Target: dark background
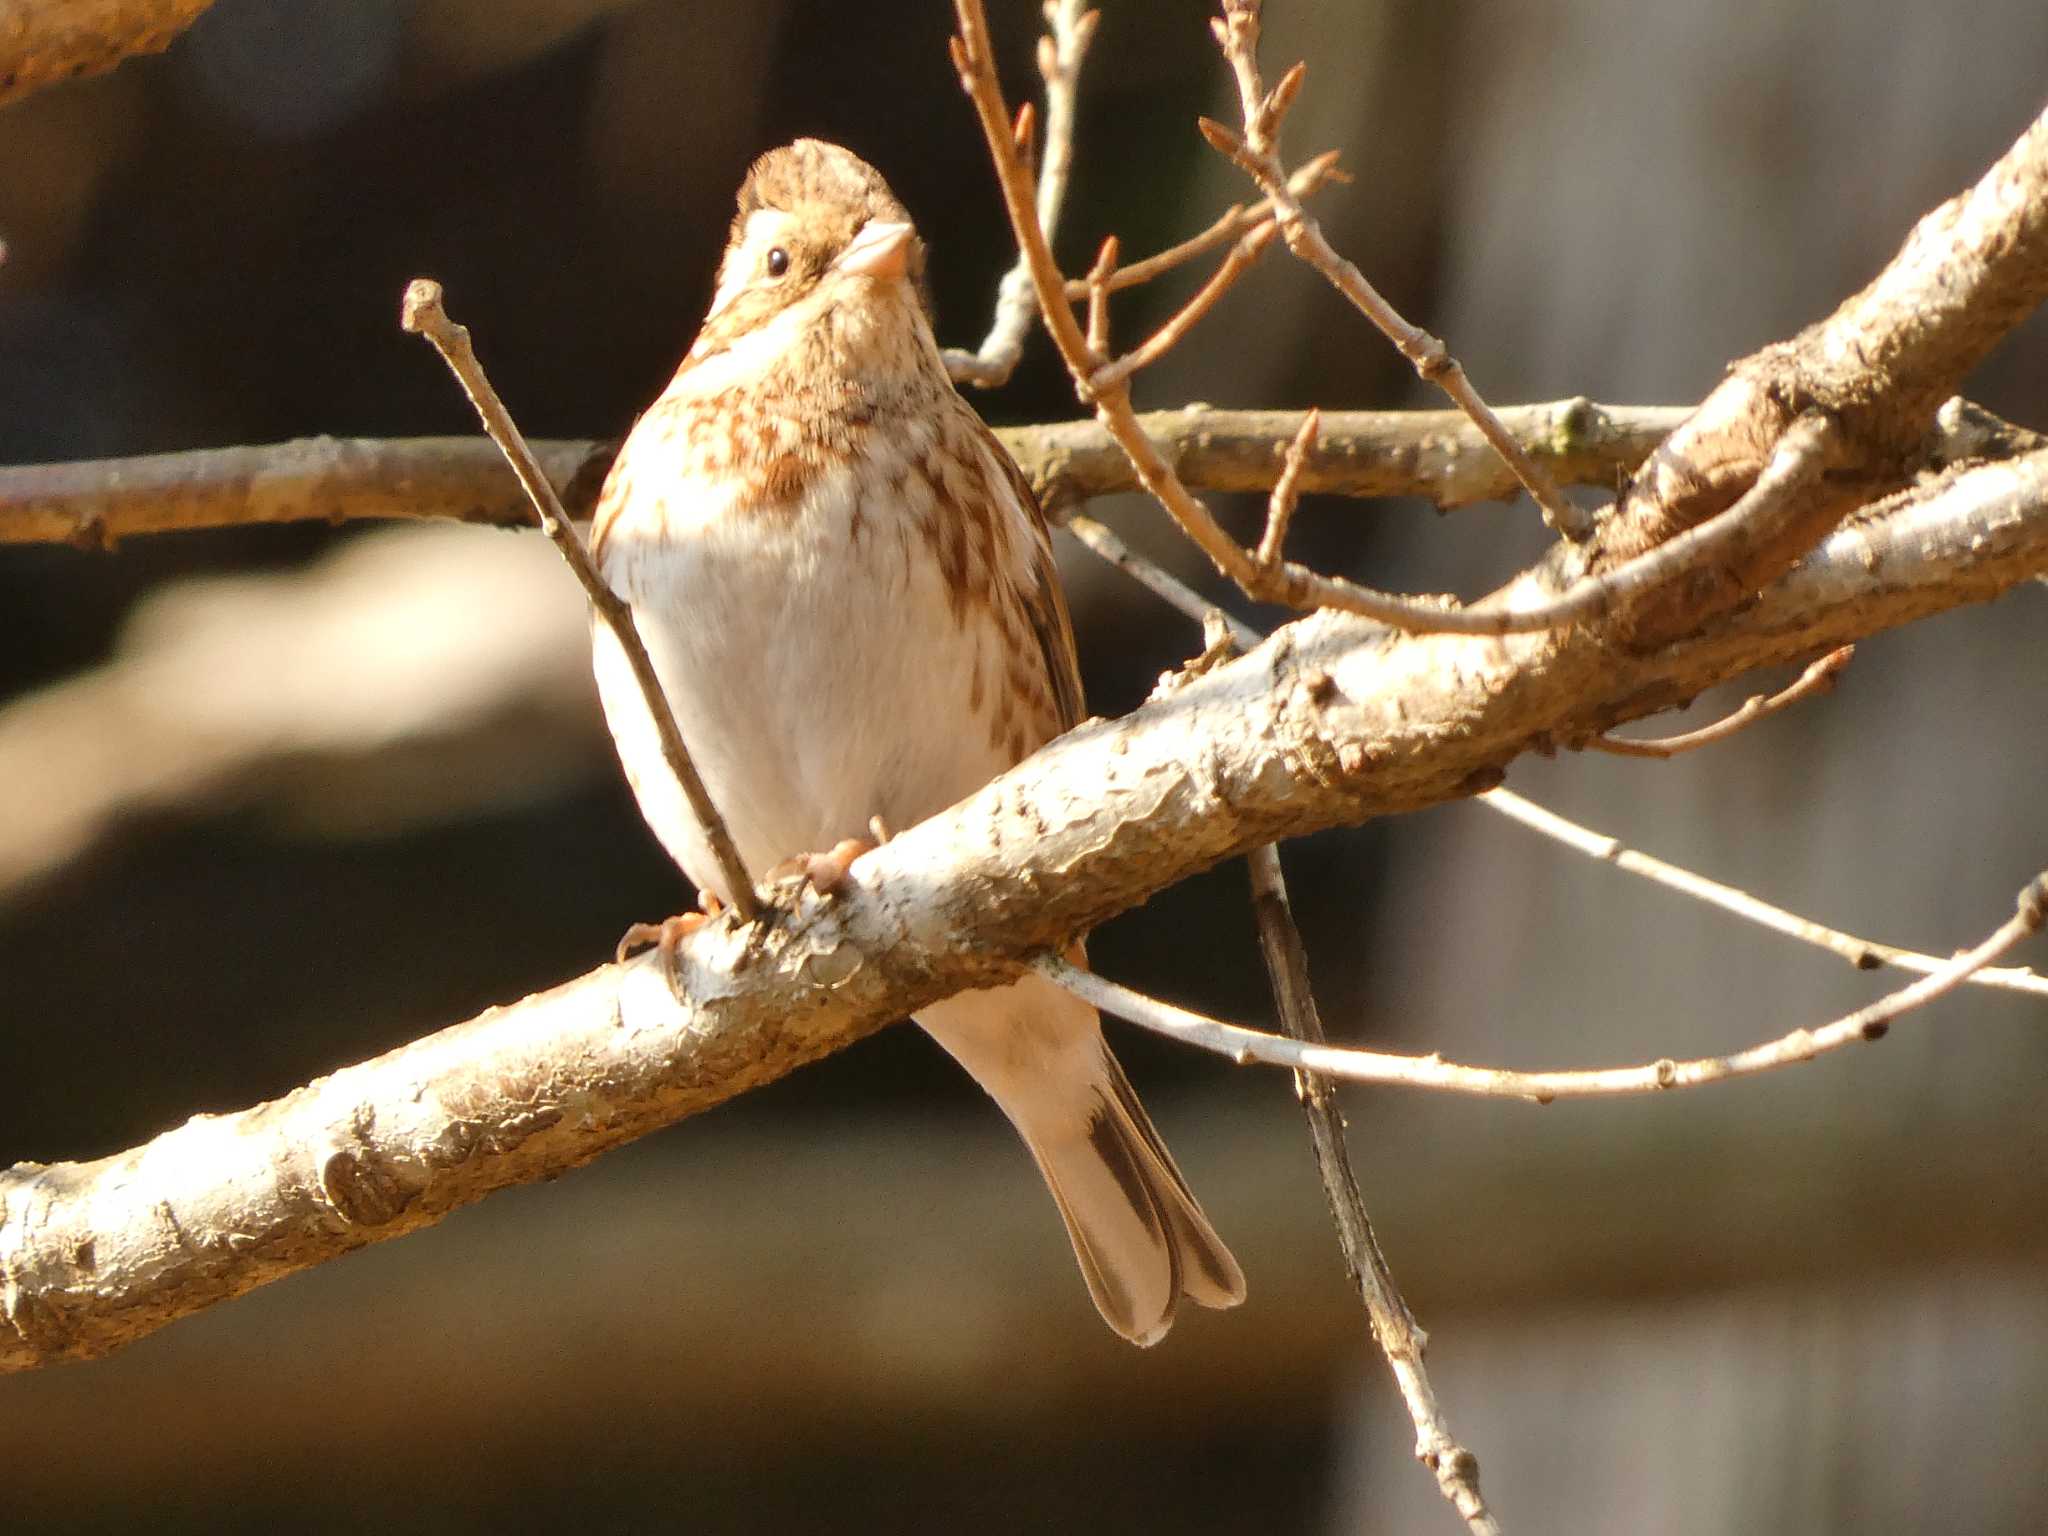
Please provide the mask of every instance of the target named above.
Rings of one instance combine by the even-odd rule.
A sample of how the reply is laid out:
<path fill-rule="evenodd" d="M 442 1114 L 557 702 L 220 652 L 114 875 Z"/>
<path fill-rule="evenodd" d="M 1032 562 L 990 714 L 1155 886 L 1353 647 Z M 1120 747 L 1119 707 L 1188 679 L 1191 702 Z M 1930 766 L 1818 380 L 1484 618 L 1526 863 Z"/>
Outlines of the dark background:
<path fill-rule="evenodd" d="M 1096 1323 L 1036 1178 L 992 1110 L 917 1033 L 899 1029 L 704 1120 L 173 1329 L 108 1362 L 0 1382 L 0 1459 L 21 1529 L 918 1529 L 1450 1529 L 1342 1278 L 1287 1085 L 1121 1033 L 1117 1045 L 1251 1278 L 1252 1301 L 1137 1355 Z M 701 315 L 736 185 L 754 154 L 801 133 L 840 139 L 884 169 L 928 236 L 942 340 L 973 345 L 1010 247 L 936 5 L 220 2 L 169 53 L 0 111 L 0 462 L 33 462 L 281 439 L 470 432 L 474 420 L 438 361 L 395 323 L 405 279 L 435 275 L 530 433 L 616 436 L 661 386 Z M 570 581 L 530 534 L 299 527 L 132 540 L 115 552 L 0 551 L 0 1159 L 97 1157 L 204 1111 L 236 1108 L 596 963 L 628 922 L 675 909 L 681 883 L 639 824 L 589 703 Z M 1977 992 L 1854 1057 L 1707 1095 L 1554 1109 L 1353 1095 L 1353 1142 L 1392 1257 L 1436 1343 L 1438 1385 L 1513 1530 L 2035 1530 L 2048 1513 L 2037 1427 L 2048 1408 L 2048 1051 L 2039 1000 Z M 1728 360 L 1813 320 L 1877 269 L 1921 212 L 1971 181 L 2041 107 L 2048 20 L 2034 0 L 1379 4 L 1274 7 L 1266 64 L 1312 61 L 1289 150 L 1341 147 L 1357 181 L 1322 198 L 1332 236 L 1497 399 L 1696 400 Z M 1845 927 L 1941 952 L 1981 937 L 2048 853 L 2039 806 L 2044 594 L 2037 589 L 1865 645 L 1839 695 L 1670 766 L 1581 759 L 1517 766 L 1514 785 L 1663 854 Z M 1571 857 L 1466 806 L 1287 848 L 1326 1013 L 1348 1037 L 1492 1062 L 1559 1066 L 1721 1050 L 1854 1006 L 1882 983 Z M 1233 105 L 1198 4 L 1108 4 L 1084 84 L 1080 163 L 1059 247 L 1074 271 L 1111 229 L 1134 255 L 1183 236 L 1250 192 L 1190 131 Z M 1141 403 L 1430 405 L 1389 350 L 1310 273 L 1276 253 L 1141 390 Z M 1298 553 L 1381 584 L 1478 591 L 1540 545 L 1528 506 L 1459 512 L 1333 503 L 1303 512 Z M 1238 869 L 1221 869 L 1104 930 L 1092 950 L 1106 973 L 1236 1018 L 1268 1017 Z M 1187 625 L 1066 549 L 1092 707 L 1119 713 L 1198 643 Z M 2043 428 L 2048 339 L 2037 318 L 1971 384 L 1976 399 Z M 488 710 L 450 698 L 396 723 L 378 711 L 462 645 L 496 667 Z M 1075 413 L 1049 346 L 1036 339 L 1015 382 L 976 402 L 997 422 Z M 1036 6 L 994 7 L 1011 95 L 1028 87 Z M 253 687 L 282 723 L 261 745 L 220 750 L 201 702 L 248 721 Z M 1130 536 L 1196 573 L 1148 505 L 1103 509 Z M 1196 278 L 1120 306 L 1119 335 L 1138 337 Z M 391 601 L 372 646 L 314 621 Z"/>

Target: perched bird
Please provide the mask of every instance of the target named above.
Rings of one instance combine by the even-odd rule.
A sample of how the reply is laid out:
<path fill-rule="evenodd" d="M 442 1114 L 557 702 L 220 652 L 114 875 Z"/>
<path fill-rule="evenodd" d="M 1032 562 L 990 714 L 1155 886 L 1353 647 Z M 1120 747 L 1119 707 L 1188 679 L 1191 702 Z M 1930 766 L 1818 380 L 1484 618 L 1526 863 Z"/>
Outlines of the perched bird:
<path fill-rule="evenodd" d="M 684 738 L 750 874 L 829 848 L 842 875 L 870 825 L 903 828 L 955 803 L 1081 719 L 1083 706 L 1071 626 L 1046 526 L 1022 473 L 948 379 L 922 293 L 923 249 L 905 210 L 876 171 L 843 147 L 802 139 L 759 158 L 745 178 L 708 316 L 672 382 L 631 431 L 598 501 L 592 542 L 603 575 L 631 607 Z M 1143 1346 L 1165 1335 L 1181 1295 L 1215 1308 L 1243 1300 L 1242 1271 L 1197 1204 L 1104 1040 L 1093 1009 L 1035 974 L 1003 988 L 965 992 L 920 1011 L 916 1019 L 995 1099 L 1031 1149 L 1063 1218 L 1092 1297 L 1110 1328 Z M 615 639 L 594 627 L 594 665 L 608 722 L 644 817 L 699 891 L 730 901 L 700 828 L 664 763 L 643 699 Z"/>

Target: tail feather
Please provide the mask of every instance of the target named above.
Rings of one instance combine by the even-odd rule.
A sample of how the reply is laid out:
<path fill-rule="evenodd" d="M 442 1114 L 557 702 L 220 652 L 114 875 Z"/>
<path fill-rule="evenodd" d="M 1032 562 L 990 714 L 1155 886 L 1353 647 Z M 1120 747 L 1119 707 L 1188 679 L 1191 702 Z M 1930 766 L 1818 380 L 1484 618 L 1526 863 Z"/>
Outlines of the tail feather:
<path fill-rule="evenodd" d="M 1095 1123 L 1110 1127 L 1103 1135 L 1091 1127 L 1085 1146 L 1060 1147 L 1026 1139 L 1064 1223 L 1090 1295 L 1106 1323 L 1121 1336 L 1145 1347 L 1157 1342 L 1169 1329 L 1180 1290 L 1179 1266 L 1171 1230 L 1158 1210 L 1147 1183 L 1143 1172 L 1111 1116 Z"/>
<path fill-rule="evenodd" d="M 1246 1297 L 1246 1280 L 1233 1254 L 1215 1231 L 1156 1130 L 1115 1056 L 1103 1045 L 1103 1055 L 1114 1100 L 1122 1110 L 1124 1120 L 1159 1175 L 1153 1185 L 1159 1205 L 1172 1228 L 1180 1267 L 1180 1290 L 1203 1307 L 1228 1308 L 1240 1304 Z"/>
<path fill-rule="evenodd" d="M 1167 1332 L 1182 1294 L 1209 1308 L 1234 1306 L 1246 1295 L 1242 1271 L 1200 1208 L 1103 1038 L 1095 1011 L 1041 978 L 1032 977 L 1006 988 L 962 994 L 920 1013 L 917 1020 L 976 1078 L 1006 1112 L 1032 1152 L 1066 1226 L 1082 1275 L 1102 1317 L 1115 1332 L 1141 1346 L 1155 1343 Z"/>

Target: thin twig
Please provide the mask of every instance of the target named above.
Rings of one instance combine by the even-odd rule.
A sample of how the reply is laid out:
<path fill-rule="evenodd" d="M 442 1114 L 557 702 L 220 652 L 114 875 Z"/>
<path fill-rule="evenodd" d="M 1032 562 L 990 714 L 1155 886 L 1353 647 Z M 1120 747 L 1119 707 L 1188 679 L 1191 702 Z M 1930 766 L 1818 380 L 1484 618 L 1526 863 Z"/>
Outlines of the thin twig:
<path fill-rule="evenodd" d="M 547 477 L 477 360 L 467 330 L 447 317 L 439 283 L 419 277 L 407 285 L 400 322 L 407 332 L 424 335 L 437 349 L 466 392 L 488 432 L 513 469 L 530 500 L 543 532 L 554 542 L 627 657 L 654 722 L 666 762 L 680 784 L 730 894 L 730 903 L 743 921 L 753 922 L 763 910 L 753 883 L 731 840 L 730 834 L 686 748 L 638 632 L 631 610 L 609 587 L 593 565 Z"/>
<path fill-rule="evenodd" d="M 1476 796 L 1478 802 L 1541 834 L 1596 859 L 1689 896 L 1782 935 L 1825 949 L 1864 971 L 1891 967 L 1931 975 L 1947 963 L 1943 958 L 1851 935 L 1768 903 L 1745 892 L 1621 844 L 1618 840 L 1572 821 L 1512 791 L 1499 787 Z M 1070 514 L 1063 523 L 1085 546 L 1198 624 L 1217 611 L 1205 598 L 1156 563 L 1128 548 L 1114 532 L 1087 515 Z M 2028 967 L 1984 967 L 1969 973 L 1968 984 L 2048 998 L 2048 980 Z M 1236 645 L 1247 650 L 1264 640 L 1264 634 L 1241 620 L 1224 616 Z"/>
<path fill-rule="evenodd" d="M 1009 130 L 1009 117 L 995 72 L 986 19 L 980 0 L 955 0 L 960 33 L 951 40 L 953 60 L 963 88 L 976 110 L 1022 257 L 1037 292 L 1041 313 L 1082 398 L 1093 402 L 1097 418 L 1130 459 L 1138 479 L 1221 571 L 1252 596 L 1297 606 L 1337 606 L 1407 629 L 1491 634 L 1550 627 L 1546 617 L 1528 621 L 1505 609 L 1461 610 L 1441 600 L 1399 598 L 1328 578 L 1299 565 L 1260 566 L 1221 526 L 1206 506 L 1193 496 L 1147 436 L 1131 407 L 1126 379 L 1097 388 L 1092 381 L 1097 368 L 1035 209 L 1029 178 Z"/>
<path fill-rule="evenodd" d="M 1439 1406 L 1424 1363 L 1427 1339 L 1398 1289 L 1376 1235 L 1351 1165 L 1333 1081 L 1320 1073 L 1297 1072 L 1296 1083 L 1347 1270 L 1366 1307 L 1375 1339 L 1388 1361 L 1417 1432 L 1416 1456 L 1436 1474 L 1441 1490 L 1474 1532 L 1499 1534 L 1480 1492 L 1478 1459 L 1454 1438 Z M 1305 948 L 1292 914 L 1277 848 L 1269 843 L 1248 854 L 1254 913 L 1282 1028 L 1290 1038 L 1309 1044 L 1323 1045 L 1325 1036 L 1312 991 Z"/>
<path fill-rule="evenodd" d="M 1084 400 L 1092 397 L 1098 419 L 1127 455 L 1140 481 L 1227 576 L 1250 579 L 1255 575 L 1245 554 L 1160 457 L 1131 411 L 1126 383 L 1120 382 L 1098 391 L 1089 384 L 1097 365 L 1065 290 L 1065 281 L 1052 255 L 1043 223 L 1038 216 L 1027 174 L 1007 131 L 1007 112 L 995 71 L 987 23 L 980 0 L 955 0 L 960 33 L 951 40 L 952 57 L 961 83 L 981 124 L 1024 269 L 1029 273 L 1044 321 Z"/>
<path fill-rule="evenodd" d="M 1895 1019 L 1949 992 L 2048 922 L 2048 872 L 2043 872 L 2019 892 L 2015 914 L 1978 945 L 1942 964 L 1932 973 L 1852 1013 L 1814 1029 L 1802 1028 L 1732 1054 L 1614 1068 L 1523 1071 L 1449 1063 L 1436 1054 L 1420 1057 L 1307 1044 L 1216 1020 L 1148 997 L 1046 955 L 1034 962 L 1036 969 L 1091 1005 L 1172 1039 L 1228 1057 L 1240 1064 L 1258 1063 L 1364 1082 L 1493 1098 L 1518 1098 L 1546 1104 L 1556 1099 L 1624 1096 L 1702 1086 L 1802 1063 L 1847 1046 L 1882 1039 Z"/>
<path fill-rule="evenodd" d="M 1090 350 L 1095 356 L 1107 356 L 1110 344 L 1109 304 L 1110 283 L 1116 271 L 1119 248 L 1118 238 L 1113 233 L 1104 239 L 1086 283 L 1088 300 L 1087 339 Z"/>
<path fill-rule="evenodd" d="M 1490 602 L 1467 608 L 1445 598 L 1402 597 L 1323 575 L 1295 562 L 1262 565 L 1236 542 L 1161 456 L 1131 409 L 1126 378 L 1095 386 L 1096 365 L 1035 211 L 1027 171 L 1015 151 L 980 0 L 955 0 L 961 33 L 951 40 L 954 63 L 983 130 L 1015 236 L 1036 287 L 1042 316 L 1083 398 L 1093 401 L 1099 421 L 1128 456 L 1141 483 L 1224 574 L 1254 598 L 1299 608 L 1333 607 L 1416 633 L 1508 634 L 1533 632 L 1610 614 L 1619 604 L 1671 578 L 1684 568 L 1752 542 L 1757 528 L 1776 526 L 1822 467 L 1831 438 L 1825 417 L 1809 418 L 1784 437 L 1770 467 L 1745 496 L 1724 514 L 1614 569 L 1584 578 L 1554 597 L 1521 608 Z"/>
<path fill-rule="evenodd" d="M 1185 304 L 1138 347 L 1096 370 L 1088 382 L 1095 392 L 1109 389 L 1159 360 L 1190 331 L 1269 246 L 1276 232 L 1271 223 L 1261 223 L 1237 242 L 1209 280 Z M 1091 318 L 1095 302 L 1091 295 Z"/>
<path fill-rule="evenodd" d="M 1057 223 L 1071 174 L 1078 76 L 1099 20 L 1098 12 L 1081 10 L 1081 0 L 1046 0 L 1043 9 L 1049 31 L 1041 40 L 1036 60 L 1045 83 L 1045 128 L 1035 204 L 1038 221 L 1049 237 Z M 943 358 L 954 382 L 984 388 L 1000 387 L 1013 375 L 1033 320 L 1032 275 L 1022 253 L 1000 282 L 992 326 L 977 352 L 947 348 Z"/>
<path fill-rule="evenodd" d="M 1222 611 L 1164 568 L 1131 550 L 1115 532 L 1090 515 L 1069 512 L 1060 524 L 1100 558 L 1119 569 L 1200 625 L 1208 614 Z M 1245 622 L 1225 614 L 1224 618 L 1237 645 L 1248 650 L 1264 638 L 1263 634 Z"/>
<path fill-rule="evenodd" d="M 1478 802 L 1541 834 L 1596 859 L 1689 896 L 1772 931 L 1831 952 L 1862 971 L 1890 966 L 1928 976 L 1950 963 L 1938 956 L 1895 947 L 1835 929 L 1763 901 L 1748 893 L 1623 845 L 1617 840 L 1561 816 L 1509 790 L 1498 788 L 1477 796 Z M 2048 979 L 2027 967 L 1985 967 L 1974 970 L 1965 978 L 1970 984 L 2048 998 Z"/>
<path fill-rule="evenodd" d="M 1468 415 L 1536 501 L 1547 524 L 1568 538 L 1582 540 L 1590 530 L 1589 522 L 1521 448 L 1470 383 L 1462 367 L 1439 339 L 1407 322 L 1350 261 L 1338 254 L 1292 191 L 1277 152 L 1278 129 L 1303 79 L 1304 66 L 1297 64 L 1269 94 L 1261 83 L 1256 57 L 1260 10 L 1257 0 L 1227 0 L 1222 18 L 1212 20 L 1212 29 L 1238 83 L 1245 133 L 1243 139 L 1204 118 L 1200 125 L 1210 142 L 1246 170 L 1266 193 L 1290 251 L 1320 273 L 1385 334 L 1425 381 L 1437 385 Z"/>
<path fill-rule="evenodd" d="M 1282 469 L 1269 498 L 1268 516 L 1265 530 L 1254 552 L 1254 559 L 1261 565 L 1272 567 L 1282 564 L 1286 534 L 1298 502 L 1300 477 L 1308 455 L 1313 448 L 1321 426 L 1320 412 L 1312 408 L 1284 454 Z"/>
<path fill-rule="evenodd" d="M 1250 205 L 1233 205 L 1201 233 L 1118 270 L 1108 285 L 1112 293 L 1148 282 L 1274 219 L 1270 198 Z M 1342 151 L 1330 150 L 1304 163 L 1289 179 L 1289 188 L 1298 199 L 1307 199 L 1331 178 L 1347 182 L 1350 178 L 1336 168 Z M 1065 288 L 1069 299 L 1079 300 L 1088 297 L 1087 279 L 1071 279 Z"/>
<path fill-rule="evenodd" d="M 1843 646 L 1812 662 L 1793 683 L 1771 695 L 1752 695 L 1737 710 L 1703 727 L 1660 738 L 1635 739 L 1603 734 L 1590 739 L 1588 746 L 1616 755 L 1668 759 L 1705 746 L 1723 742 L 1756 721 L 1783 710 L 1815 694 L 1830 691 L 1855 652 L 1853 646 Z"/>

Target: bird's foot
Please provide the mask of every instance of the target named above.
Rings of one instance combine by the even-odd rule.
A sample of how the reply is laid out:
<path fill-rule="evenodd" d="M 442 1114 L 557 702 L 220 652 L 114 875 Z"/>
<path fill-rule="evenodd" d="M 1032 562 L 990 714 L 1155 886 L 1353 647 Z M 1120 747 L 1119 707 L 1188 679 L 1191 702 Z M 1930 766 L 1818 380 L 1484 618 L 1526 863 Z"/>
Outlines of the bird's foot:
<path fill-rule="evenodd" d="M 636 922 L 627 929 L 620 939 L 615 952 L 616 961 L 623 962 L 633 950 L 651 944 L 656 948 L 663 973 L 672 993 L 679 993 L 681 988 L 678 949 L 683 940 L 707 923 L 715 912 L 717 897 L 702 893 L 700 903 L 708 898 L 710 905 L 703 910 L 674 915 L 656 923 Z"/>
<path fill-rule="evenodd" d="M 878 846 L 876 841 L 865 838 L 841 839 L 827 852 L 803 854 L 782 861 L 769 871 L 769 882 L 775 884 L 807 884 L 822 896 L 834 896 L 847 885 L 851 865 L 860 857 Z"/>

